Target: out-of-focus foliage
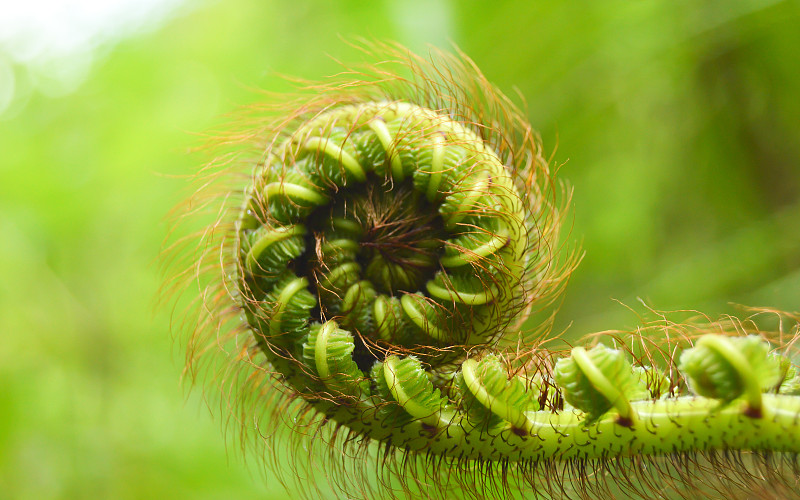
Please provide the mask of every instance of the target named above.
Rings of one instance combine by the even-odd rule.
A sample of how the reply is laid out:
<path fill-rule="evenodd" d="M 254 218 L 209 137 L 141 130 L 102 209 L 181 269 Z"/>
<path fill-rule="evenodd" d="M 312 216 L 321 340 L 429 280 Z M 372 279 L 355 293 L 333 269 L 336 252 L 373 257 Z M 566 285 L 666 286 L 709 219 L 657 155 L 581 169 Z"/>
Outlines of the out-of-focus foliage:
<path fill-rule="evenodd" d="M 218 429 L 195 392 L 186 402 L 180 384 L 182 354 L 169 333 L 169 311 L 151 312 L 159 278 L 155 261 L 168 228 L 163 217 L 185 192 L 183 178 L 206 159 L 186 150 L 203 142 L 196 134 L 222 126 L 224 113 L 261 98 L 256 89 L 287 90 L 278 73 L 317 79 L 340 70 L 335 60 L 359 60 L 360 53 L 340 40 L 340 35 L 395 39 L 420 52 L 428 44 L 457 43 L 503 90 L 524 95 L 532 124 L 541 130 L 545 146 L 574 190 L 572 237 L 581 241 L 587 255 L 570 282 L 559 322 L 573 337 L 599 329 L 635 327 L 635 316 L 611 299 L 639 308 L 636 296 L 661 309 L 693 308 L 715 315 L 735 311 L 727 302 L 800 310 L 800 86 L 800 4 L 791 1 L 549 2 L 313 2 L 232 1 L 194 4 L 159 29 L 122 41 L 97 60 L 86 81 L 68 96 L 48 97 L 35 91 L 0 119 L 0 498 L 277 498 L 283 491 L 271 476 L 265 482 L 242 464 L 236 447 L 227 453 Z M 17 94 L 25 95 L 25 69 L 16 63 Z"/>

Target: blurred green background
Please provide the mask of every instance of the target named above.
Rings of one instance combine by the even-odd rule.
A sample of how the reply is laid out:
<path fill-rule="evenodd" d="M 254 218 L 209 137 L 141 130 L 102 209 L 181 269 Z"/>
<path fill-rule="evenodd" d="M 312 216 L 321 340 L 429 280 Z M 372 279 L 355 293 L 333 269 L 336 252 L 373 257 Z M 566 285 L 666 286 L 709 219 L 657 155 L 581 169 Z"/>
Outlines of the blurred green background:
<path fill-rule="evenodd" d="M 558 324 L 573 334 L 635 326 L 637 317 L 612 298 L 640 309 L 637 296 L 658 309 L 699 309 L 713 316 L 737 311 L 730 302 L 798 311 L 800 300 L 800 3 L 793 1 L 744 1 L 466 2 L 417 0 L 357 2 L 235 0 L 175 3 L 130 15 L 122 11 L 75 51 L 25 50 L 24 35 L 9 36 L 9 22 L 0 25 L 0 90 L 0 499 L 101 498 L 282 498 L 285 493 L 272 477 L 262 480 L 256 467 L 243 464 L 237 449 L 226 451 L 218 420 L 212 420 L 198 395 L 181 387 L 182 352 L 169 331 L 169 310 L 153 311 L 159 280 L 157 257 L 167 230 L 165 214 L 185 193 L 184 177 L 205 160 L 187 151 L 203 141 L 196 135 L 224 123 L 224 114 L 260 98 L 255 89 L 287 89 L 278 73 L 318 79 L 340 70 L 335 60 L 362 60 L 340 37 L 362 36 L 396 40 L 420 52 L 429 44 L 458 44 L 502 90 L 525 96 L 529 117 L 575 192 L 571 238 L 581 241 L 587 255 L 569 285 Z M 30 33 L 31 40 L 72 20 L 84 2 L 79 2 Z"/>

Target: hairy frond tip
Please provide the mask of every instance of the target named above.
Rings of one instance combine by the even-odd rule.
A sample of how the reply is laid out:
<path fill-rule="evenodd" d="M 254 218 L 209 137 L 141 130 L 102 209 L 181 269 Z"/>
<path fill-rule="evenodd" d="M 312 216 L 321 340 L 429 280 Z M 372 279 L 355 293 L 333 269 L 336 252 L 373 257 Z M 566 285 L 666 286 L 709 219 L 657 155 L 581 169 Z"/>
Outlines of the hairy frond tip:
<path fill-rule="evenodd" d="M 793 363 L 799 316 L 764 309 L 743 320 L 732 318 L 671 321 L 660 312 L 634 332 L 601 332 L 568 351 L 551 329 L 560 295 L 582 254 L 562 234 L 572 193 L 547 165 L 538 135 L 515 104 L 487 80 L 468 56 L 433 49 L 423 58 L 396 44 L 371 43 L 360 46 L 371 63 L 349 67 L 321 83 L 304 82 L 293 96 L 271 95 L 234 117 L 230 132 L 212 134 L 207 149 L 217 156 L 194 176 L 192 195 L 174 212 L 174 227 L 165 246 L 165 266 L 173 273 L 161 290 L 174 296 L 174 326 L 186 348 L 186 378 L 205 387 L 206 400 L 224 423 L 227 437 L 263 462 L 289 490 L 308 497 L 376 498 L 605 497 L 783 496 L 793 494 L 800 446 L 800 373 Z M 758 327 L 757 315 L 777 318 L 769 332 Z M 539 326 L 524 332 L 521 324 L 535 311 Z"/>

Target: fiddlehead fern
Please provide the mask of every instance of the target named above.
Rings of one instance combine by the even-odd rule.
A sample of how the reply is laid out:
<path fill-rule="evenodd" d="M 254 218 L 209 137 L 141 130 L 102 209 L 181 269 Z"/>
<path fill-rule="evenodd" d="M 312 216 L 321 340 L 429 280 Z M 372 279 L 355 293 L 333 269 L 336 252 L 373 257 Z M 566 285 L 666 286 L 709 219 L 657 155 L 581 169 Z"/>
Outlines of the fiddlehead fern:
<path fill-rule="evenodd" d="M 332 469 L 325 476 L 347 496 L 366 495 L 360 477 L 333 455 L 338 449 L 354 452 L 356 463 L 377 453 L 376 466 L 385 467 L 381 492 L 430 493 L 427 485 L 436 484 L 441 497 L 454 485 L 477 497 L 518 486 L 540 492 L 585 495 L 594 488 L 609 487 L 603 471 L 637 493 L 662 491 L 648 480 L 669 480 L 676 491 L 702 478 L 685 461 L 701 453 L 714 464 L 714 452 L 800 452 L 800 405 L 795 372 L 787 358 L 771 354 L 771 345 L 736 322 L 668 326 L 660 339 L 649 336 L 608 337 L 616 346 L 575 347 L 568 354 L 543 349 L 549 330 L 545 310 L 557 296 L 577 259 L 559 255 L 559 231 L 565 197 L 541 156 L 537 138 L 519 111 L 466 60 L 440 53 L 432 63 L 391 48 L 403 74 L 378 67 L 350 83 L 313 87 L 315 94 L 276 113 L 271 122 L 256 117 L 252 135 L 242 138 L 262 149 L 258 159 L 244 158 L 252 173 L 248 179 L 227 176 L 234 187 L 217 180 L 222 200 L 219 218 L 203 235 L 201 248 L 185 276 L 198 281 L 205 292 L 189 344 L 189 368 L 196 369 L 211 345 L 222 345 L 230 354 L 218 371 L 228 394 L 226 409 L 235 411 L 243 426 L 263 430 L 269 420 L 291 420 L 300 447 L 327 448 Z M 723 460 L 712 471 L 747 477 L 741 489 L 754 492 L 766 484 Z M 544 318 L 541 329 L 523 334 L 521 324 L 533 308 Z M 620 350 L 638 337 L 647 348 Z"/>

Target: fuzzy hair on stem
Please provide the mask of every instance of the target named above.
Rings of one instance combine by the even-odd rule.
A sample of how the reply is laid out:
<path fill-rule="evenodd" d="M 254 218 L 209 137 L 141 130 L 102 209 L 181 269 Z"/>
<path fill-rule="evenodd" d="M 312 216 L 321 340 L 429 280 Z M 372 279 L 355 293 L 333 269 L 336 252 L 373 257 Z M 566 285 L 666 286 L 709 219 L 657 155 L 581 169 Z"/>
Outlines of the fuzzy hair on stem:
<path fill-rule="evenodd" d="M 746 319 L 652 313 L 636 331 L 594 333 L 569 350 L 551 328 L 560 296 L 582 253 L 561 236 L 572 195 L 545 160 L 539 138 L 518 107 L 489 81 L 466 55 L 435 50 L 425 59 L 396 44 L 368 43 L 361 47 L 372 64 L 351 67 L 322 83 L 302 82 L 296 96 L 272 95 L 236 116 L 231 130 L 209 138 L 212 160 L 194 176 L 194 191 L 174 213 L 175 224 L 164 253 L 169 276 L 162 290 L 176 305 L 174 329 L 185 345 L 187 379 L 205 387 L 206 399 L 244 453 L 256 455 L 291 490 L 309 497 L 357 498 L 636 497 L 794 496 L 800 448 L 800 375 L 792 362 L 799 315 L 764 309 L 751 311 Z M 775 329 L 758 327 L 765 316 L 779 320 Z M 531 314 L 540 323 L 532 329 L 522 327 Z"/>

